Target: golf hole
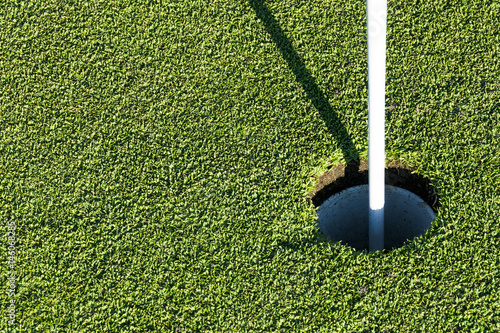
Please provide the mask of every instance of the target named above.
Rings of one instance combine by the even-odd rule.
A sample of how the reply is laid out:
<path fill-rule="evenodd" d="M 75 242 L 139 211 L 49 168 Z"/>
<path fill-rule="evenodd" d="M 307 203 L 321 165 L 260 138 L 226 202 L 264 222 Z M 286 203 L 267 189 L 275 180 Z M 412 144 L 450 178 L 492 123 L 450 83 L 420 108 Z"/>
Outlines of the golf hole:
<path fill-rule="evenodd" d="M 318 224 L 319 230 L 325 237 L 334 242 L 340 242 L 353 248 L 358 251 L 368 251 L 369 242 L 368 235 L 368 170 L 366 161 L 361 161 L 361 163 L 344 166 L 338 166 L 319 177 L 319 183 L 310 195 L 312 201 L 317 208 Z M 386 170 L 385 205 L 384 252 L 401 247 L 407 242 L 418 236 L 423 235 L 432 224 L 439 206 L 439 197 L 428 179 L 415 174 L 413 169 L 399 162 L 394 162 L 387 165 Z"/>

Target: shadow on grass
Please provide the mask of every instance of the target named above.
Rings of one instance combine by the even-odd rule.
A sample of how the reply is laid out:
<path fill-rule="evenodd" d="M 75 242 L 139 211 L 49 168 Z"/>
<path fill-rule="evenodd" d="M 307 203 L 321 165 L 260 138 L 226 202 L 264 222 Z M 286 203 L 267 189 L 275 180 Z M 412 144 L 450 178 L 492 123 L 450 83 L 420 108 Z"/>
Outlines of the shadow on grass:
<path fill-rule="evenodd" d="M 357 172 L 359 165 L 359 154 L 354 145 L 347 131 L 341 122 L 337 114 L 333 109 L 324 94 L 318 86 L 314 78 L 309 71 L 280 26 L 270 11 L 266 6 L 263 0 L 248 0 L 250 5 L 256 13 L 258 19 L 263 22 L 265 28 L 278 48 L 282 56 L 287 62 L 289 67 L 295 75 L 296 79 L 302 86 L 308 98 L 319 112 L 326 124 L 330 132 L 334 135 L 337 142 L 343 153 L 345 159 L 348 163 L 347 173 L 352 172 Z"/>

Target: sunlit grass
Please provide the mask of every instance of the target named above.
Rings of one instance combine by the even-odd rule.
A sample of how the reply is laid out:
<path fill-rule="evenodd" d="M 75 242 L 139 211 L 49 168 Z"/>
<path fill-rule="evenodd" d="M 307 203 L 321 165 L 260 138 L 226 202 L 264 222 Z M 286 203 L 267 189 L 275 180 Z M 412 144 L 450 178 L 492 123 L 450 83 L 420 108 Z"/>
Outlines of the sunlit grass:
<path fill-rule="evenodd" d="M 440 1 L 389 1 L 387 56 L 387 156 L 417 167 L 420 174 L 431 179 L 440 193 L 442 208 L 428 233 L 387 254 L 364 255 L 339 244 L 330 244 L 317 235 L 315 207 L 304 198 L 315 185 L 315 178 L 333 164 L 367 156 L 367 90 L 365 1 L 321 1 L 138 1 L 76 2 L 8 0 L 0 3 L 0 214 L 3 227 L 11 220 L 16 222 L 16 327 L 18 331 L 130 332 L 285 331 L 363 332 L 368 331 L 482 332 L 499 330 L 499 280 L 500 90 L 500 5 L 494 1 L 463 1 L 457 4 Z M 7 324 L 8 269 L 1 269 L 1 331 L 15 330 Z M 7 227 L 1 230 L 3 267 L 7 267 Z"/>

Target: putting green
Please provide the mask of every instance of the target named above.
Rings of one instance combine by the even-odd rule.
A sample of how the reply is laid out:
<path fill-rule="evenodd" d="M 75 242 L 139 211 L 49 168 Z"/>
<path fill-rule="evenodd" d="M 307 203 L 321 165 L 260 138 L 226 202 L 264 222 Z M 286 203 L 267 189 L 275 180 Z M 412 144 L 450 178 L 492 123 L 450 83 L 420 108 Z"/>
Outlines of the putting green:
<path fill-rule="evenodd" d="M 368 331 L 483 332 L 500 331 L 500 229 L 498 224 L 500 205 L 500 33 L 498 1 L 388 1 L 386 107 L 386 159 L 407 164 L 436 188 L 441 205 L 428 233 L 387 254 L 365 254 L 338 243 L 330 243 L 318 233 L 316 208 L 307 195 L 320 183 L 318 177 L 341 163 L 367 158 L 367 98 L 366 3 L 362 1 L 181 0 L 167 1 L 112 0 L 108 1 L 6 0 L 0 2 L 0 252 L 3 263 L 0 272 L 0 331 L 26 332 L 59 331 L 90 332 L 234 332 L 273 331 L 364 332 Z"/>

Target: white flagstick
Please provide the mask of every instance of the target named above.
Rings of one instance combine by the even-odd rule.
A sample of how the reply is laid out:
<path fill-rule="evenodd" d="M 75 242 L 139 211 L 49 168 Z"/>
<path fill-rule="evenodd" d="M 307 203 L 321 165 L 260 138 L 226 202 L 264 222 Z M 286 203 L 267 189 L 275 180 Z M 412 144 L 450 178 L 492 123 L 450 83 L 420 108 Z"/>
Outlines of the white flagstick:
<path fill-rule="evenodd" d="M 384 250 L 384 217 L 385 195 L 385 96 L 386 44 L 387 0 L 367 0 L 367 20 L 368 42 L 368 92 L 369 134 L 368 144 L 369 162 L 369 252 Z"/>

